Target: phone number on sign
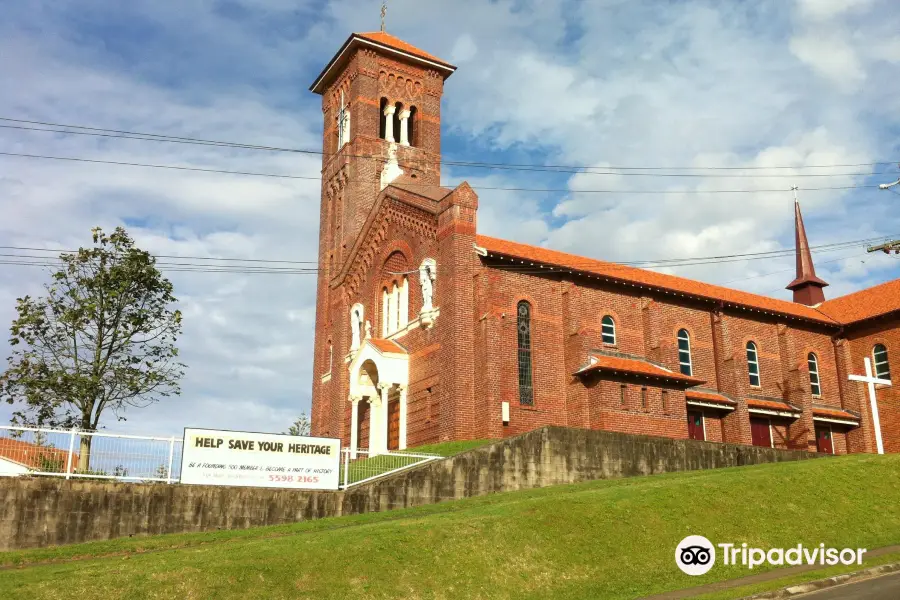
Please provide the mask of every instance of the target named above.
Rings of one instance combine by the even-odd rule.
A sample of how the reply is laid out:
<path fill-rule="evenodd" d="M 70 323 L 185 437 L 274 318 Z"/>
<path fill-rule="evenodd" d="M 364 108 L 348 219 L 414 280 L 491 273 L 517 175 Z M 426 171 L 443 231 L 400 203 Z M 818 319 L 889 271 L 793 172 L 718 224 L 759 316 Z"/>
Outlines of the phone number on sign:
<path fill-rule="evenodd" d="M 318 475 L 300 475 L 296 476 L 292 475 L 277 475 L 273 474 L 269 476 L 269 481 L 272 482 L 297 483 L 319 483 L 320 479 Z"/>

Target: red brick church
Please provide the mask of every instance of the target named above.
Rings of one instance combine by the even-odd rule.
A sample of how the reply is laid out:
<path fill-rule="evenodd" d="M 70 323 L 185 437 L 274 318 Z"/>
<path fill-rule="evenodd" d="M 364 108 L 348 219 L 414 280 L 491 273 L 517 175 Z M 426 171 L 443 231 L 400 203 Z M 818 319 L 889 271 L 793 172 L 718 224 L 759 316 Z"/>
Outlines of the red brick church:
<path fill-rule="evenodd" d="M 797 272 L 791 302 L 481 235 L 477 231 L 478 196 L 465 182 L 454 189 L 441 187 L 441 100 L 444 84 L 456 67 L 385 32 L 352 34 L 310 87 L 321 96 L 324 125 L 321 217 L 312 406 L 312 434 L 342 438 L 344 445 L 380 452 L 448 440 L 504 437 L 551 425 L 831 452 L 900 452 L 900 390 L 888 384 L 900 366 L 900 279 L 826 302 L 822 289 L 828 284 L 816 276 L 799 207 L 795 205 Z M 875 385 L 848 379 L 867 372 Z"/>

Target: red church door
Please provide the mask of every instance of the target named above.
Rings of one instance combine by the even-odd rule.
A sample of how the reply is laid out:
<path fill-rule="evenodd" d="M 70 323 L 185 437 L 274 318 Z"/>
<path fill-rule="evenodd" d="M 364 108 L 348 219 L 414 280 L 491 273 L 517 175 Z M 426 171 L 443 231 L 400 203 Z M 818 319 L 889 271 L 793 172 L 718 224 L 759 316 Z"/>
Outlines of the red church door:
<path fill-rule="evenodd" d="M 369 402 L 359 402 L 358 411 L 358 439 L 357 444 L 359 449 L 369 448 L 369 436 L 370 414 L 371 407 Z"/>
<path fill-rule="evenodd" d="M 766 447 L 772 447 L 772 439 L 769 419 L 754 417 L 750 419 L 752 444 L 755 446 Z"/>
<path fill-rule="evenodd" d="M 703 417 L 703 413 L 698 411 L 688 411 L 688 422 L 689 438 L 695 440 L 705 441 L 705 435 Z"/>
<path fill-rule="evenodd" d="M 833 454 L 834 453 L 831 428 L 823 426 L 817 425 L 815 427 L 815 431 L 817 443 L 817 451 L 821 453 Z"/>
<path fill-rule="evenodd" d="M 388 450 L 395 450 L 399 449 L 399 399 L 389 401 L 388 406 Z"/>

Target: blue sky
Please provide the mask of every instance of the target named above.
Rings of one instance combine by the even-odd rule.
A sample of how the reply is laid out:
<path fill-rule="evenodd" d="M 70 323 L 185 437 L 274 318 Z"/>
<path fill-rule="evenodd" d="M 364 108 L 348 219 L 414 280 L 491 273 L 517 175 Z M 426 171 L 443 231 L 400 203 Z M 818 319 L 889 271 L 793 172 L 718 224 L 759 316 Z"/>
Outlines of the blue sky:
<path fill-rule="evenodd" d="M 793 247 L 791 183 L 804 187 L 868 186 L 898 178 L 897 165 L 810 170 L 808 165 L 859 164 L 900 160 L 900 40 L 900 16 L 889 0 L 809 0 L 738 3 L 679 1 L 584 0 L 579 2 L 395 0 L 389 3 L 388 31 L 460 67 L 446 84 L 442 118 L 444 152 L 451 160 L 611 166 L 793 167 L 780 170 L 731 172 L 755 177 L 674 178 L 559 174 L 456 168 L 444 172 L 445 180 L 481 186 L 619 190 L 614 195 L 480 191 L 479 231 L 608 260 L 634 260 L 756 252 Z M 379 28 L 379 1 L 246 0 L 215 1 L 0 0 L 0 116 L 309 149 L 320 148 L 321 102 L 307 87 L 350 33 Z M 0 245 L 68 248 L 87 243 L 91 226 L 127 225 L 143 247 L 158 254 L 315 260 L 319 185 L 316 181 L 283 180 L 66 163 L 0 157 Z M 262 276 L 172 272 L 186 323 L 181 348 L 189 368 L 182 395 L 105 425 L 112 430 L 171 435 L 185 426 L 278 431 L 309 406 L 315 280 L 308 276 Z M 0 151 L 316 176 L 321 166 L 316 157 L 0 129 Z M 900 196 L 871 188 L 800 193 L 812 245 L 900 234 Z M 900 260 L 857 247 L 815 256 L 829 298 L 900 276 Z M 681 268 L 677 274 L 782 297 L 792 266 L 790 258 Z M 15 297 L 39 292 L 47 274 L 39 268 L 0 265 L 0 323 L 11 322 Z M 725 188 L 752 190 L 746 194 L 696 194 Z M 641 189 L 680 193 L 635 195 Z M 798 177 L 802 173 L 828 173 L 829 177 Z M 12 410 L 1 406 L 0 421 Z M 798 176 L 768 178 L 760 173 Z"/>

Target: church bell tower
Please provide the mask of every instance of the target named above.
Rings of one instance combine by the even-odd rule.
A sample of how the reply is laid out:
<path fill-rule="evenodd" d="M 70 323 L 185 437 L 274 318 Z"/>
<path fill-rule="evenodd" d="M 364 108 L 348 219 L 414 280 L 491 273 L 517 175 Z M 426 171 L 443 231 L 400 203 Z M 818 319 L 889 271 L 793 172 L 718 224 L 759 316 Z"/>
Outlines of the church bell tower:
<path fill-rule="evenodd" d="M 454 66 L 383 31 L 351 34 L 309 89 L 322 96 L 323 131 L 322 188 L 321 192 L 312 420 L 312 434 L 346 439 L 346 425 L 342 416 L 348 393 L 344 360 L 350 349 L 349 315 L 352 302 L 342 288 L 342 276 L 348 267 L 347 261 L 381 190 L 391 182 L 426 188 L 440 185 L 440 108 L 444 80 L 456 70 Z"/>

